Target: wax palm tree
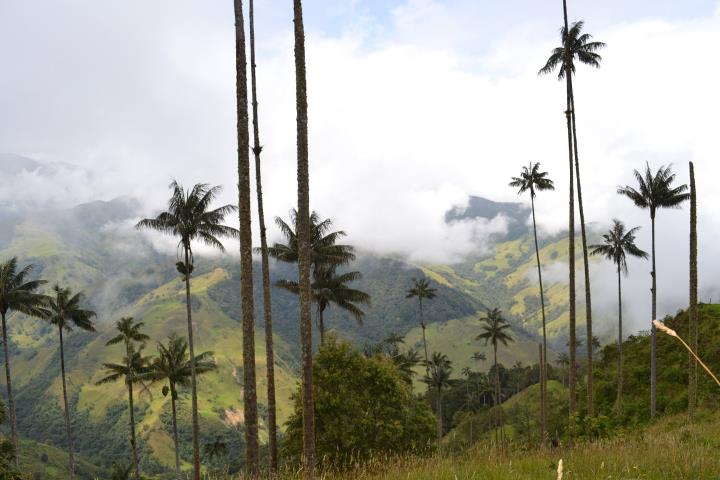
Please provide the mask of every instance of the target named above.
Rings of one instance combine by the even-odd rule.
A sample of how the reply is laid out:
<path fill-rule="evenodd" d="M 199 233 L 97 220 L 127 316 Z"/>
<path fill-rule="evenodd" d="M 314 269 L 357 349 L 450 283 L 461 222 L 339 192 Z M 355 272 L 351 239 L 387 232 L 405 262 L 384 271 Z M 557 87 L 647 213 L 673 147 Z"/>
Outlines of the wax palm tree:
<path fill-rule="evenodd" d="M 503 317 L 501 310 L 496 308 L 488 310 L 485 316 L 480 318 L 482 331 L 476 338 L 476 340 L 483 340 L 486 346 L 489 342 L 493 347 L 494 360 L 493 364 L 495 373 L 495 403 L 500 409 L 500 378 L 497 357 L 497 353 L 499 344 L 506 346 L 514 340 L 510 334 L 510 326 Z M 496 412 L 496 428 L 500 427 L 498 415 Z"/>
<path fill-rule="evenodd" d="M 426 336 L 426 325 L 424 321 L 423 304 L 423 299 L 430 300 L 436 297 L 437 288 L 430 287 L 429 280 L 426 278 L 417 279 L 413 277 L 413 286 L 407 291 L 406 298 L 417 298 L 419 303 L 420 319 L 420 324 L 422 329 L 424 350 L 425 354 L 425 362 L 427 366 L 429 364 Z M 430 375 L 426 368 L 426 376 Z"/>
<path fill-rule="evenodd" d="M 324 312 L 330 305 L 334 305 L 353 316 L 360 326 L 366 313 L 357 304 L 370 305 L 370 296 L 365 292 L 349 287 L 348 283 L 362 279 L 361 272 L 348 272 L 340 274 L 336 273 L 334 269 L 326 269 L 317 273 L 312 285 L 313 302 L 317 305 L 317 324 L 320 334 L 320 342 L 324 343 L 325 326 L 324 321 Z M 285 280 L 276 281 L 276 286 L 296 294 L 299 294 L 299 286 L 297 282 Z"/>
<path fill-rule="evenodd" d="M 657 279 L 655 241 L 655 221 L 657 210 L 664 208 L 679 208 L 682 203 L 689 199 L 688 189 L 687 185 L 673 186 L 676 176 L 672 173 L 671 166 L 661 166 L 654 174 L 650 168 L 649 164 L 646 164 L 645 172 L 641 173 L 634 169 L 634 175 L 638 184 L 637 188 L 627 186 L 618 188 L 618 193 L 629 198 L 638 207 L 642 209 L 648 209 L 650 213 L 652 246 L 651 255 L 652 269 L 651 273 L 652 281 L 652 319 L 657 319 Z M 651 417 L 656 416 L 656 330 L 654 324 L 651 324 Z"/>
<path fill-rule="evenodd" d="M 436 395 L 436 403 L 437 425 L 438 428 L 437 435 L 438 451 L 440 449 L 443 431 L 442 406 L 442 396 L 443 390 L 450 387 L 454 382 L 451 378 L 452 368 L 452 363 L 445 354 L 434 352 L 430 360 L 427 365 L 427 369 L 430 373 L 423 378 L 423 382 L 427 384 L 429 388 L 433 389 Z"/>
<path fill-rule="evenodd" d="M 622 273 L 628 274 L 627 256 L 631 256 L 646 259 L 649 255 L 635 244 L 636 233 L 641 227 L 637 227 L 627 230 L 621 221 L 614 219 L 613 226 L 608 233 L 603 235 L 603 243 L 591 246 L 591 254 L 603 256 L 614 263 L 617 268 L 618 290 L 618 346 L 617 407 L 618 413 L 622 412 L 623 363 L 622 359 L 623 333 L 622 316 L 622 287 L 621 283 Z"/>
<path fill-rule="evenodd" d="M 133 464 L 132 464 L 136 479 L 140 479 L 139 466 L 137 450 L 135 426 L 133 384 L 138 383 L 142 375 L 147 372 L 150 358 L 142 355 L 143 344 L 138 347 L 131 341 L 126 344 L 125 355 L 122 360 L 122 363 L 104 363 L 105 376 L 95 383 L 101 385 L 115 382 L 122 379 L 126 384 L 128 392 L 128 399 L 130 422 L 130 437 L 133 459 Z"/>
<path fill-rule="evenodd" d="M 167 345 L 159 342 L 157 347 L 158 353 L 147 372 L 140 376 L 142 380 L 164 383 L 162 390 L 163 396 L 170 395 L 171 405 L 176 472 L 178 480 L 182 478 L 180 466 L 176 403 L 178 399 L 178 388 L 192 386 L 193 366 L 195 375 L 200 375 L 215 370 L 216 366 L 213 356 L 213 352 L 204 352 L 194 357 L 195 361 L 191 362 L 188 353 L 189 344 L 186 339 L 173 334 L 168 338 Z"/>
<path fill-rule="evenodd" d="M 12 387 L 9 351 L 9 338 L 6 320 L 9 313 L 13 311 L 40 318 L 47 317 L 49 312 L 46 307 L 47 297 L 36 292 L 38 288 L 47 282 L 43 280 L 27 280 L 34 266 L 29 265 L 18 271 L 17 258 L 14 257 L 0 265 L 0 315 L 2 322 L 2 339 L 4 354 L 9 420 L 11 432 L 11 441 L 16 453 L 18 448 L 17 437 L 17 429 L 14 397 Z"/>
<path fill-rule="evenodd" d="M 58 328 L 60 347 L 61 373 L 62 378 L 63 396 L 69 464 L 69 475 L 72 480 L 74 476 L 74 466 L 73 443 L 67 394 L 63 331 L 71 332 L 75 326 L 82 330 L 93 332 L 95 330 L 92 319 L 96 317 L 96 312 L 80 307 L 83 297 L 82 293 L 73 294 L 70 289 L 55 285 L 52 289 L 52 294 L 47 301 L 47 307 L 50 313 L 46 318 L 50 324 Z"/>
<path fill-rule="evenodd" d="M 193 331 L 190 292 L 190 280 L 194 267 L 194 260 L 192 246 L 193 242 L 199 242 L 224 252 L 224 247 L 220 241 L 221 237 L 238 238 L 240 233 L 235 229 L 222 224 L 226 216 L 238 210 L 235 205 L 227 205 L 214 209 L 209 208 L 222 189 L 218 186 L 212 187 L 206 184 L 197 184 L 190 190 L 186 190 L 174 180 L 170 185 L 172 192 L 167 211 L 161 213 L 155 218 L 142 220 L 136 225 L 137 229 L 150 229 L 179 238 L 178 248 L 181 252 L 184 260 L 176 264 L 185 284 L 188 339 L 191 358 L 195 358 L 194 352 Z M 200 480 L 200 457 L 197 394 L 194 366 L 191 362 L 192 427 L 193 461 L 194 480 Z"/>
<path fill-rule="evenodd" d="M 536 192 L 554 190 L 554 182 L 548 178 L 548 172 L 541 172 L 539 163 L 530 163 L 529 167 L 523 167 L 520 177 L 513 177 L 509 185 L 518 189 L 518 194 L 522 194 L 526 192 L 530 192 L 534 240 L 535 247 L 541 306 L 543 341 L 543 356 L 547 357 L 546 318 L 541 266 L 538 243 L 535 210 L 535 203 Z M 540 394 L 541 408 L 541 434 L 544 439 L 546 431 L 546 384 L 547 380 L 546 365 L 540 365 L 540 382 L 541 390 Z"/>
<path fill-rule="evenodd" d="M 124 374 L 129 395 L 130 428 L 131 432 L 131 443 L 133 458 L 133 467 L 137 478 L 140 478 L 136 439 L 133 398 L 133 383 L 135 383 L 135 376 L 141 371 L 133 371 L 132 367 L 136 365 L 140 367 L 144 368 L 145 364 L 137 363 L 141 359 L 148 360 L 137 353 L 138 359 L 131 353 L 135 342 L 144 345 L 151 337 L 141 332 L 144 322 L 140 322 L 136 323 L 132 317 L 125 317 L 116 322 L 116 329 L 120 333 L 106 342 L 106 346 L 116 345 L 122 342 L 125 348 L 125 368 L 128 373 Z M 114 381 L 120 378 L 118 377 L 108 381 Z M 101 381 L 98 383 L 109 383 L 106 381 Z"/>
<path fill-rule="evenodd" d="M 567 384 L 566 379 L 567 373 L 569 369 L 570 363 L 570 356 L 566 353 L 559 354 L 557 362 L 562 367 L 563 371 L 562 382 L 564 387 Z"/>
<path fill-rule="evenodd" d="M 296 88 L 297 162 L 298 197 L 297 218 L 297 243 L 299 274 L 299 313 L 301 340 L 301 348 L 303 407 L 303 448 L 304 478 L 313 479 L 315 475 L 315 427 L 312 364 L 312 340 L 311 309 L 312 297 L 311 286 L 312 252 L 311 221 L 309 201 L 309 163 L 308 140 L 308 113 L 304 26 L 301 0 L 293 0 Z"/>
<path fill-rule="evenodd" d="M 274 366 L 274 352 L 271 293 L 267 240 L 264 210 L 261 169 L 261 157 L 262 147 L 260 143 L 256 70 L 254 6 L 254 0 L 249 0 L 250 63 L 253 122 L 253 145 L 252 149 L 255 161 L 256 189 L 260 236 L 260 244 L 263 296 L 263 310 L 265 326 L 267 392 L 267 419 L 269 464 L 271 473 L 277 472 L 278 465 L 276 402 Z"/>
<path fill-rule="evenodd" d="M 410 349 L 405 352 L 399 354 L 392 357 L 392 359 L 399 371 L 401 376 L 408 384 L 412 384 L 412 379 L 415 374 L 415 368 L 421 361 L 420 356 L 418 351 L 414 349 Z"/>
<path fill-rule="evenodd" d="M 550 74 L 559 68 L 558 80 L 566 79 L 567 103 L 566 115 L 568 132 L 568 144 L 570 164 L 570 246 L 570 324 L 571 332 L 575 332 L 575 256 L 573 184 L 573 153 L 578 196 L 578 206 L 580 217 L 584 267 L 586 316 L 587 337 L 592 338 L 592 306 L 587 242 L 581 182 L 576 123 L 576 116 L 572 78 L 576 71 L 576 61 L 599 69 L 602 57 L 596 52 L 606 46 L 603 42 L 592 41 L 592 35 L 582 32 L 584 21 L 575 22 L 569 29 L 567 10 L 567 1 L 563 0 L 564 25 L 561 31 L 561 46 L 554 49 L 544 67 L 540 69 L 539 74 Z M 593 367 L 591 346 L 588 345 L 587 353 L 588 363 L 588 412 L 593 416 Z M 572 362 L 570 376 L 570 413 L 575 411 L 575 343 L 571 340 L 570 356 Z"/>
<path fill-rule="evenodd" d="M 243 398 L 245 446 L 246 456 L 245 468 L 248 476 L 254 479 L 259 473 L 259 452 L 257 391 L 254 336 L 255 331 L 252 264 L 251 204 L 250 177 L 248 103 L 248 88 L 245 31 L 242 0 L 235 0 L 236 64 L 236 102 L 237 110 L 238 172 L 240 248 L 240 272 L 243 343 Z"/>
<path fill-rule="evenodd" d="M 209 460 L 215 459 L 226 455 L 227 451 L 227 444 L 222 439 L 222 437 L 218 437 L 212 442 L 206 443 L 204 446 L 204 456 Z"/>
<path fill-rule="evenodd" d="M 690 275 L 689 310 L 688 308 L 689 323 L 689 339 L 691 350 L 697 352 L 698 350 L 698 284 L 697 243 L 697 203 L 695 177 L 693 162 L 689 162 L 690 184 L 690 263 L 689 267 Z M 698 380 L 697 371 L 697 362 L 690 353 L 689 360 L 688 407 L 689 415 L 691 419 L 694 417 L 697 404 L 697 384 Z"/>

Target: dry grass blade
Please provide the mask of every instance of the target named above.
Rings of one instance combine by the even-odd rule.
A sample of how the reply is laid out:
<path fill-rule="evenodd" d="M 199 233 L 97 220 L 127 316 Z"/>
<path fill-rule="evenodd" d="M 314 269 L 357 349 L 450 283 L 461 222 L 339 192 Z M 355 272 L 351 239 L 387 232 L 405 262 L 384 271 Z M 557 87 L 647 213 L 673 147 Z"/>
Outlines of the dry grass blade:
<path fill-rule="evenodd" d="M 690 353 L 720 387 L 720 381 L 710 369 L 699 357 L 683 339 L 678 335 L 676 331 L 668 327 L 658 320 L 653 320 L 653 325 L 659 330 L 673 337 L 677 338 Z"/>
<path fill-rule="evenodd" d="M 561 458 L 558 463 L 557 472 L 557 480 L 562 480 L 563 476 L 563 462 Z"/>

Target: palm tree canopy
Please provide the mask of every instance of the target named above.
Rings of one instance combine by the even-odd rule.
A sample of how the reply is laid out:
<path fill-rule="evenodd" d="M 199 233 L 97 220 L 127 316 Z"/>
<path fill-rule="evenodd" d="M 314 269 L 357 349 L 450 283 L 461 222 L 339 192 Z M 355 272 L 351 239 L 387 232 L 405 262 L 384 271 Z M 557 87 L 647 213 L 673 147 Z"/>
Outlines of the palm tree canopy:
<path fill-rule="evenodd" d="M 576 72 L 575 64 L 576 60 L 583 64 L 599 68 L 602 57 L 596 52 L 605 47 L 605 43 L 596 41 L 592 41 L 592 35 L 582 32 L 584 25 L 584 21 L 579 21 L 572 24 L 569 30 L 569 34 L 564 26 L 560 29 L 561 41 L 561 46 L 554 49 L 551 54 L 546 63 L 538 72 L 539 75 L 551 74 L 559 65 L 558 79 L 562 80 L 569 71 L 572 76 Z"/>
<path fill-rule="evenodd" d="M 656 210 L 660 208 L 679 208 L 680 204 L 690 198 L 687 185 L 683 184 L 676 187 L 672 185 L 677 176 L 672 172 L 671 165 L 665 166 L 661 166 L 654 175 L 648 163 L 646 166 L 646 170 L 642 173 L 634 169 L 634 175 L 638 184 L 638 189 L 629 186 L 619 187 L 617 192 L 631 199 L 638 208 L 650 210 L 651 218 L 655 218 Z"/>
<path fill-rule="evenodd" d="M 132 317 L 124 317 L 116 322 L 116 327 L 119 333 L 119 334 L 106 342 L 106 346 L 114 345 L 122 342 L 128 345 L 133 342 L 142 343 L 146 342 L 151 338 L 147 335 L 139 331 L 144 326 L 144 322 L 137 322 L 136 324 Z"/>
<path fill-rule="evenodd" d="M 211 459 L 223 456 L 227 453 L 227 446 L 221 437 L 217 437 L 213 442 L 206 443 L 204 446 L 204 454 L 207 459 Z"/>
<path fill-rule="evenodd" d="M 31 273 L 33 266 L 29 265 L 19 271 L 17 269 L 17 258 L 14 257 L 0 265 L 0 312 L 4 315 L 11 310 L 17 311 L 31 316 L 43 318 L 48 316 L 47 302 L 48 298 L 44 295 L 36 293 L 36 290 L 47 282 L 43 280 L 27 280 L 27 276 Z"/>
<path fill-rule="evenodd" d="M 180 238 L 179 246 L 186 248 L 192 253 L 191 245 L 192 241 L 198 241 L 224 252 L 224 247 L 220 241 L 220 237 L 239 238 L 239 230 L 222 224 L 226 216 L 238 210 L 236 205 L 226 205 L 213 209 L 209 207 L 223 189 L 219 186 L 211 187 L 207 184 L 198 183 L 191 190 L 186 190 L 174 180 L 169 186 L 173 192 L 168 203 L 168 210 L 161 213 L 155 218 L 141 220 L 135 227 L 139 229 L 145 228 L 154 230 Z"/>
<path fill-rule="evenodd" d="M 620 270 L 627 274 L 627 255 L 645 259 L 648 258 L 648 254 L 635 245 L 635 234 L 641 227 L 636 227 L 626 231 L 623 222 L 613 218 L 613 226 L 608 233 L 603 235 L 603 244 L 590 245 L 591 255 L 600 255 L 612 261 L 618 266 Z"/>
<path fill-rule="evenodd" d="M 181 386 L 186 387 L 190 385 L 191 369 L 187 339 L 171 334 L 166 345 L 158 341 L 158 355 L 151 364 L 148 372 L 142 374 L 141 379 L 156 382 L 168 381 L 171 387 L 163 386 L 163 395 L 167 395 L 170 391 L 175 396 L 174 386 Z M 196 374 L 206 373 L 216 369 L 216 364 L 213 358 L 213 352 L 204 352 L 195 356 L 195 366 Z"/>
<path fill-rule="evenodd" d="M 547 190 L 554 190 L 554 182 L 547 177 L 549 172 L 540 172 L 540 163 L 530 163 L 529 167 L 523 167 L 520 177 L 513 177 L 508 186 L 518 188 L 518 194 L 522 194 L 527 191 L 530 191 L 532 199 L 536 196 L 536 192 Z"/>
<path fill-rule="evenodd" d="M 477 336 L 475 340 L 485 340 L 485 344 L 492 343 L 495 347 L 500 343 L 506 346 L 509 342 L 513 342 L 514 340 L 509 332 L 510 326 L 504 318 L 503 319 L 502 312 L 497 308 L 487 311 L 487 315 L 479 319 L 484 323 L 482 326 L 482 333 Z"/>
<path fill-rule="evenodd" d="M 92 319 L 97 316 L 95 312 L 91 310 L 81 308 L 80 304 L 83 297 L 82 293 L 73 294 L 69 288 L 62 288 L 58 285 L 55 285 L 52 290 L 54 295 L 50 296 L 48 300 L 48 308 L 50 313 L 47 319 L 50 323 L 60 328 L 71 331 L 74 326 L 86 331 L 95 331 Z"/>
<path fill-rule="evenodd" d="M 143 375 L 149 371 L 151 358 L 142 355 L 142 347 L 136 350 L 131 344 L 129 348 L 129 355 L 123 357 L 122 363 L 104 363 L 103 366 L 105 370 L 105 376 L 96 382 L 96 385 L 100 385 L 114 382 L 124 377 L 126 384 L 133 383 L 137 383 L 143 379 Z"/>
<path fill-rule="evenodd" d="M 313 211 L 310 216 L 310 233 L 311 262 L 316 272 L 326 266 L 346 265 L 355 259 L 354 247 L 348 245 L 336 244 L 340 239 L 346 236 L 345 231 L 332 231 L 333 225 L 331 218 L 322 220 L 317 212 Z M 275 222 L 285 238 L 286 243 L 276 243 L 268 249 L 268 254 L 277 260 L 289 263 L 297 263 L 299 256 L 297 233 L 298 221 L 297 209 L 293 209 L 290 213 L 290 223 L 285 222 L 282 218 L 276 217 Z"/>
<path fill-rule="evenodd" d="M 427 363 L 429 375 L 426 375 L 422 380 L 430 387 L 440 390 L 451 386 L 454 382 L 450 377 L 452 372 L 452 363 L 445 354 L 435 352 Z"/>
<path fill-rule="evenodd" d="M 413 282 L 413 287 L 408 290 L 407 293 L 406 298 L 413 298 L 417 297 L 419 299 L 431 299 L 435 298 L 437 289 L 430 286 L 428 278 L 415 279 L 414 277 Z"/>

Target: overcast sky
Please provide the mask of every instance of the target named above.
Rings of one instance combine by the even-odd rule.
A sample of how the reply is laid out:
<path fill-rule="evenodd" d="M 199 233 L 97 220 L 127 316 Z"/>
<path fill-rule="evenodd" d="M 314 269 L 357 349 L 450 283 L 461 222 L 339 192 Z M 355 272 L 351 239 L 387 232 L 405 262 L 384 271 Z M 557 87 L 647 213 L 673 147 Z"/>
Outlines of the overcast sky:
<path fill-rule="evenodd" d="M 499 200 L 517 199 L 507 180 L 529 161 L 541 161 L 559 188 L 538 198 L 538 219 L 548 232 L 566 226 L 567 182 L 564 88 L 553 76 L 541 78 L 536 73 L 558 41 L 562 12 L 560 0 L 306 0 L 312 206 L 351 234 L 352 241 L 360 247 L 432 261 L 449 261 L 480 248 L 487 233 L 503 227 L 497 222 L 446 226 L 442 215 L 472 194 Z M 46 162 L 66 162 L 83 167 L 93 175 L 68 174 L 67 183 L 35 188 L 28 195 L 71 203 L 126 194 L 142 198 L 150 211 L 163 205 L 171 177 L 187 184 L 201 181 L 225 185 L 225 201 L 236 200 L 235 78 L 232 4 L 231 0 L 4 0 L 0 5 L 0 152 L 18 153 Z M 718 147 L 720 3 L 708 0 L 570 0 L 570 20 L 585 19 L 587 31 L 608 44 L 600 71 L 580 66 L 575 84 L 578 128 L 587 220 L 603 226 L 614 216 L 645 228 L 638 239 L 648 250 L 648 216 L 614 193 L 618 184 L 632 183 L 631 169 L 673 163 L 680 181 L 687 182 L 687 161 L 694 160 L 698 174 L 700 213 L 701 279 L 705 288 L 715 287 L 720 227 L 720 195 L 712 181 L 720 172 Z M 258 72 L 266 213 L 284 216 L 295 200 L 295 121 L 291 0 L 257 0 Z M 672 275 L 660 271 L 661 287 L 686 297 L 686 258 L 687 209 L 659 214 L 659 252 Z M 644 270 L 638 292 L 646 293 Z"/>

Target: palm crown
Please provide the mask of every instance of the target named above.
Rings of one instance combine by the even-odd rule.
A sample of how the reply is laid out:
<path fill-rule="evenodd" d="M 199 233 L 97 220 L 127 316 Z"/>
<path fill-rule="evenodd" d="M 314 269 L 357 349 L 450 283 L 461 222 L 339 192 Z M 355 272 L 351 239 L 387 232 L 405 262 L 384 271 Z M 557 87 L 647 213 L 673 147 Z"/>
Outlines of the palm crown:
<path fill-rule="evenodd" d="M 536 195 L 536 191 L 554 190 L 554 185 L 553 181 L 547 178 L 548 172 L 543 172 L 539 171 L 540 163 L 530 163 L 529 167 L 523 167 L 520 177 L 512 177 L 512 181 L 508 185 L 512 187 L 518 188 L 518 194 L 521 194 L 529 190 L 533 199 Z"/>
<path fill-rule="evenodd" d="M 150 358 L 142 355 L 142 347 L 136 350 L 132 343 L 127 350 L 127 354 L 123 359 L 122 363 L 103 363 L 106 375 L 95 384 L 98 385 L 111 383 L 124 378 L 126 384 L 132 383 L 136 383 L 141 380 L 143 374 L 149 370 Z"/>
<path fill-rule="evenodd" d="M 660 208 L 678 208 L 682 202 L 688 200 L 691 196 L 687 193 L 688 188 L 685 184 L 675 187 L 671 186 L 677 177 L 672 171 L 671 166 L 661 166 L 654 175 L 648 163 L 642 175 L 638 170 L 634 170 L 634 175 L 638 183 L 638 189 L 628 186 L 618 188 L 618 193 L 626 196 L 632 200 L 637 207 L 650 210 L 651 218 L 655 218 L 656 210 Z"/>
<path fill-rule="evenodd" d="M 559 66 L 558 80 L 563 80 L 568 72 L 573 76 L 576 70 L 575 65 L 576 58 L 582 63 L 597 68 L 599 68 L 602 57 L 596 52 L 606 46 L 604 42 L 592 41 L 592 35 L 585 33 L 581 33 L 585 22 L 579 21 L 572 24 L 569 30 L 569 36 L 565 27 L 562 27 L 560 31 L 562 44 L 553 50 L 544 67 L 542 67 L 538 73 L 541 75 L 550 74 Z"/>
<path fill-rule="evenodd" d="M 511 327 L 503 317 L 502 312 L 497 308 L 488 311 L 486 316 L 479 319 L 485 324 L 481 326 L 483 332 L 476 337 L 477 340 L 485 340 L 485 344 L 490 343 L 496 346 L 500 343 L 506 346 L 509 342 L 513 342 L 514 340 L 508 331 Z"/>
<path fill-rule="evenodd" d="M 144 326 L 144 322 L 137 322 L 136 324 L 132 317 L 125 317 L 116 322 L 116 328 L 120 333 L 105 343 L 108 346 L 114 345 L 122 342 L 126 345 L 133 343 L 131 342 L 143 343 L 147 342 L 151 337 L 139 331 Z"/>
<path fill-rule="evenodd" d="M 163 396 L 171 392 L 174 398 L 177 398 L 176 386 L 189 386 L 191 376 L 191 368 L 187 341 L 183 338 L 176 335 L 169 336 L 167 345 L 158 342 L 158 355 L 154 360 L 149 371 L 141 378 L 153 381 L 168 381 L 170 385 L 163 387 Z M 204 352 L 195 356 L 195 369 L 197 374 L 202 374 L 213 370 L 217 367 L 213 358 L 213 352 Z"/>
<path fill-rule="evenodd" d="M 439 390 L 443 388 L 451 386 L 453 382 L 450 377 L 452 372 L 452 364 L 446 355 L 438 352 L 434 352 L 431 358 L 428 362 L 429 372 L 423 379 L 423 382 L 429 386 Z"/>
<path fill-rule="evenodd" d="M 17 311 L 31 316 L 40 317 L 47 317 L 49 313 L 46 307 L 47 301 L 47 297 L 43 295 L 35 293 L 38 288 L 47 282 L 43 280 L 33 280 L 29 281 L 26 279 L 33 267 L 29 265 L 19 271 L 17 269 L 17 258 L 14 257 L 0 266 L 0 312 L 4 315 L 11 310 Z"/>
<path fill-rule="evenodd" d="M 647 258 L 648 254 L 636 246 L 635 241 L 635 234 L 641 227 L 636 227 L 626 231 L 624 224 L 620 221 L 614 218 L 613 226 L 609 232 L 603 235 L 604 243 L 590 246 L 592 255 L 600 255 L 614 262 L 622 272 L 627 273 L 627 254 L 639 258 Z"/>
<path fill-rule="evenodd" d="M 88 331 L 95 331 L 93 324 L 92 319 L 96 317 L 96 313 L 90 310 L 81 308 L 80 303 L 82 299 L 82 293 L 73 294 L 69 288 L 62 288 L 56 284 L 51 291 L 55 294 L 48 299 L 48 306 L 50 313 L 46 318 L 52 324 L 59 328 L 71 331 L 73 326 Z"/>
<path fill-rule="evenodd" d="M 437 289 L 429 286 L 429 281 L 425 278 L 420 279 L 413 279 L 413 287 L 409 289 L 407 293 L 406 298 L 414 298 L 416 297 L 421 300 L 424 299 L 433 299 L 436 295 Z"/>
<path fill-rule="evenodd" d="M 233 205 L 227 205 L 211 210 L 210 206 L 221 190 L 220 186 L 211 187 L 206 184 L 197 184 L 190 190 L 186 190 L 174 180 L 169 187 L 173 192 L 168 204 L 168 210 L 159 214 L 156 218 L 144 219 L 137 224 L 136 228 L 140 229 L 144 228 L 151 229 L 180 238 L 179 245 L 187 249 L 190 255 L 190 262 L 192 266 L 192 252 L 191 243 L 196 240 L 225 252 L 224 247 L 220 241 L 219 237 L 238 238 L 239 234 L 238 230 L 222 224 L 226 216 L 236 211 L 237 207 Z"/>

